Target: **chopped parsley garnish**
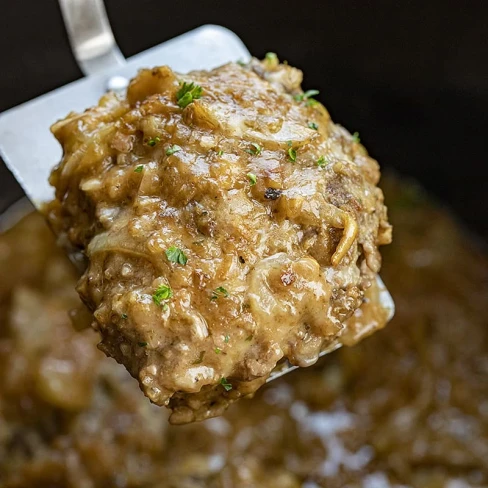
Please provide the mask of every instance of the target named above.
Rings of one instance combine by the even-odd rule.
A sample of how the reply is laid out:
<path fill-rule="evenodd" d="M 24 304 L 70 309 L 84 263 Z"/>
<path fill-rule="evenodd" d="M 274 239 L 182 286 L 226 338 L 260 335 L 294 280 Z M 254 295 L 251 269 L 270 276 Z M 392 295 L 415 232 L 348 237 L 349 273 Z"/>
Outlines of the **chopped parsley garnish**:
<path fill-rule="evenodd" d="M 217 154 L 219 157 L 223 155 L 224 153 L 224 151 L 220 150 L 219 150 Z"/>
<path fill-rule="evenodd" d="M 170 246 L 172 247 L 168 248 L 165 252 L 168 260 L 173 263 L 184 265 L 186 265 L 188 259 L 184 252 L 179 248 L 175 246 Z"/>
<path fill-rule="evenodd" d="M 122 320 L 123 318 L 125 321 L 128 317 L 128 315 L 124 313 L 121 315 Z"/>
<path fill-rule="evenodd" d="M 307 107 L 311 107 L 317 105 L 319 102 L 313 98 L 310 98 L 306 100 L 306 105 Z"/>
<path fill-rule="evenodd" d="M 212 296 L 211 298 L 212 300 L 216 300 L 220 297 L 224 297 L 225 298 L 229 297 L 229 293 L 224 287 L 220 286 L 219 286 L 212 292 Z"/>
<path fill-rule="evenodd" d="M 195 100 L 201 98 L 203 91 L 202 87 L 192 82 L 191 83 L 183 82 L 181 86 L 176 95 L 177 103 L 181 108 L 185 108 L 191 103 Z"/>
<path fill-rule="evenodd" d="M 220 354 L 221 353 L 221 349 L 219 348 L 215 348 L 215 352 L 216 354 Z"/>
<path fill-rule="evenodd" d="M 264 198 L 270 200 L 277 200 L 281 195 L 283 190 L 271 188 L 267 188 L 264 193 Z"/>
<path fill-rule="evenodd" d="M 247 149 L 246 152 L 253 155 L 260 155 L 262 151 L 262 147 L 259 144 L 255 143 L 251 143 L 252 148 L 251 149 Z"/>
<path fill-rule="evenodd" d="M 326 160 L 324 156 L 321 156 L 316 162 L 316 164 L 320 167 L 325 167 L 328 163 L 329 165 L 329 161 Z"/>
<path fill-rule="evenodd" d="M 239 65 L 244 67 L 247 66 L 247 63 L 245 62 L 241 59 L 240 59 L 236 61 L 237 65 L 238 63 Z"/>
<path fill-rule="evenodd" d="M 161 284 L 163 285 L 160 285 L 152 296 L 154 303 L 155 303 L 159 306 L 163 306 L 164 311 L 165 310 L 167 309 L 167 305 L 164 301 L 169 299 L 173 296 L 173 292 L 171 288 L 167 285 Z"/>
<path fill-rule="evenodd" d="M 252 173 L 248 173 L 247 176 L 248 179 L 251 186 L 252 186 L 256 185 L 257 181 L 257 179 L 256 175 Z"/>
<path fill-rule="evenodd" d="M 166 155 L 170 156 L 179 151 L 181 151 L 182 148 L 178 145 L 174 144 L 173 146 L 168 147 L 168 149 L 166 151 Z"/>
<path fill-rule="evenodd" d="M 153 147 L 160 142 L 160 138 L 159 136 L 155 136 L 147 141 L 147 145 Z"/>
<path fill-rule="evenodd" d="M 251 341 L 253 338 L 253 334 L 249 335 L 245 340 L 247 341 Z"/>
<path fill-rule="evenodd" d="M 289 158 L 292 162 L 296 162 L 297 155 L 297 151 L 293 148 L 289 148 L 288 150 L 288 154 Z"/>
<path fill-rule="evenodd" d="M 205 356 L 205 351 L 200 351 L 200 353 L 198 359 L 192 362 L 194 363 L 191 364 L 195 365 L 199 364 L 203 362 L 204 354 Z"/>
<path fill-rule="evenodd" d="M 353 142 L 358 143 L 360 143 L 360 139 L 359 134 L 356 130 L 356 132 L 354 132 L 352 136 Z"/>
<path fill-rule="evenodd" d="M 148 344 L 147 342 L 138 342 L 138 346 L 142 347 L 146 347 Z"/>
<path fill-rule="evenodd" d="M 229 335 L 226 335 L 224 339 L 225 344 L 226 343 L 229 343 L 230 337 Z"/>
<path fill-rule="evenodd" d="M 312 97 L 313 97 L 319 94 L 320 93 L 318 90 L 312 89 L 313 90 L 308 90 L 305 92 L 304 93 L 295 95 L 294 98 L 297 101 L 303 101 L 313 99 Z"/>
<path fill-rule="evenodd" d="M 320 93 L 319 91 L 315 89 L 310 89 L 312 90 L 307 90 L 304 94 L 304 99 L 308 99 L 319 94 Z"/>
<path fill-rule="evenodd" d="M 308 125 L 309 128 L 314 130 L 318 130 L 319 127 L 318 126 L 315 122 L 309 122 Z"/>
<path fill-rule="evenodd" d="M 265 60 L 268 65 L 273 67 L 279 64 L 279 62 L 277 54 L 273 52 L 267 52 L 265 56 Z"/>
<path fill-rule="evenodd" d="M 220 383 L 224 388 L 226 391 L 230 391 L 233 388 L 231 383 L 224 377 L 223 377 L 220 382 Z"/>
<path fill-rule="evenodd" d="M 140 166 L 137 166 L 134 170 L 135 173 L 141 173 L 143 170 L 143 165 L 138 165 Z"/>

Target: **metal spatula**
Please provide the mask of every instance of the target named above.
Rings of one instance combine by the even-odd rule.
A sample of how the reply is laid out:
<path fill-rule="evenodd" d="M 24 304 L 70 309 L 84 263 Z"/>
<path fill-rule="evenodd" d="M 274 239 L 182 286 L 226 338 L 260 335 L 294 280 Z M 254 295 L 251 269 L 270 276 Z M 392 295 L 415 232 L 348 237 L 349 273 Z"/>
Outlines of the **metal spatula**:
<path fill-rule="evenodd" d="M 186 72 L 197 69 L 211 69 L 231 61 L 248 61 L 251 55 L 240 39 L 228 29 L 212 25 L 204 26 L 127 59 L 121 53 L 115 41 L 102 0 L 59 0 L 73 51 L 80 67 L 86 76 L 82 79 L 0 114 L 0 153 L 5 163 L 22 187 L 32 203 L 37 207 L 53 198 L 53 190 L 47 182 L 52 168 L 61 158 L 61 148 L 49 130 L 53 122 L 64 117 L 71 111 L 81 111 L 97 103 L 98 99 L 108 90 L 123 90 L 140 68 L 169 64 L 176 72 Z M 394 313 L 394 306 L 392 298 L 378 276 L 381 304 L 390 320 Z M 270 381 L 296 368 L 286 363 L 270 375 Z M 321 354 L 325 355 L 341 346 L 340 342 L 336 342 Z M 21 212 L 25 212 L 25 204 L 21 204 Z"/>
<path fill-rule="evenodd" d="M 53 197 L 53 189 L 47 184 L 51 169 L 61 158 L 61 148 L 48 129 L 56 120 L 63 118 L 71 111 L 81 111 L 97 103 L 98 99 L 109 89 L 123 89 L 140 68 L 167 64 L 180 73 L 198 69 L 211 69 L 231 61 L 250 60 L 250 54 L 240 39 L 232 32 L 222 27 L 209 25 L 199 28 L 125 60 L 118 48 L 108 21 L 102 0 L 59 0 L 63 13 L 73 51 L 80 66 L 86 77 L 0 114 L 0 153 L 5 163 L 18 181 L 31 201 L 37 206 Z"/>

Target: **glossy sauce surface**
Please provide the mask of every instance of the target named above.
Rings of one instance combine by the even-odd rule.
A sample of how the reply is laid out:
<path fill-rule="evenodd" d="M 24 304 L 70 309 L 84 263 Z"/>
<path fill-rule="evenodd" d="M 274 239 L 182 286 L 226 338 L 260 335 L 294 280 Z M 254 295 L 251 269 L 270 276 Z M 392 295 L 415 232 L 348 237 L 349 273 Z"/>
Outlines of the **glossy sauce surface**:
<path fill-rule="evenodd" d="M 51 176 L 57 198 L 47 215 L 61 238 L 83 249 L 90 263 L 77 288 L 83 300 L 94 313 L 96 327 L 101 333 L 100 349 L 126 366 L 151 401 L 172 408 L 171 423 L 185 423 L 221 414 L 230 403 L 257 390 L 283 357 L 298 366 L 311 366 L 321 352 L 347 332 L 344 322 L 358 309 L 382 262 L 378 247 L 392 240 L 379 182 L 379 166 L 350 132 L 332 122 L 325 108 L 301 90 L 302 72 L 273 58 L 243 66 L 232 63 L 211 71 L 179 75 L 167 67 L 142 70 L 130 85 L 125 99 L 109 94 L 95 107 L 55 123 L 52 130 L 64 149 L 63 159 Z"/>

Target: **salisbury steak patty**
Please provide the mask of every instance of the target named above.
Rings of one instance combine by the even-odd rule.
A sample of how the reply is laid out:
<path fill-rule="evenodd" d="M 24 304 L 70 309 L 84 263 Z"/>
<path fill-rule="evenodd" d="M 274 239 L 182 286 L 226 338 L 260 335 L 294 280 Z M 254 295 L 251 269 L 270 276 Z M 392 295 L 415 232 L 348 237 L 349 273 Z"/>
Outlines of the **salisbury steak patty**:
<path fill-rule="evenodd" d="M 130 85 L 125 99 L 108 93 L 97 106 L 81 114 L 71 114 L 51 128 L 64 149 L 64 158 L 52 174 L 51 182 L 56 188 L 56 199 L 49 207 L 49 218 L 55 229 L 87 254 L 88 266 L 77 289 L 93 313 L 102 338 L 99 348 L 125 365 L 138 380 L 143 391 L 155 403 L 173 408 L 172 423 L 190 422 L 221 413 L 229 402 L 256 390 L 283 356 L 299 366 L 313 365 L 322 349 L 344 333 L 344 323 L 362 303 L 365 292 L 380 269 L 379 245 L 390 243 L 391 235 L 381 190 L 377 186 L 380 170 L 354 135 L 333 123 L 324 107 L 300 88 L 302 73 L 269 55 L 263 63 L 256 60 L 245 66 L 232 63 L 211 71 L 179 75 L 167 67 L 142 70 Z"/>

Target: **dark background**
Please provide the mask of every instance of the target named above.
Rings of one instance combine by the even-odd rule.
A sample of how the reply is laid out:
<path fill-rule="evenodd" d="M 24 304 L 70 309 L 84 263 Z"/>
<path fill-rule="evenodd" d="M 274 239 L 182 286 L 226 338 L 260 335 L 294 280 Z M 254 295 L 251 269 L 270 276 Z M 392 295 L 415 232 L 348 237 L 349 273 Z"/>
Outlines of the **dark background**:
<path fill-rule="evenodd" d="M 488 1 L 363 1 L 325 0 L 307 1 L 198 1 L 166 2 L 159 0 L 107 0 L 106 5 L 119 44 L 125 55 L 129 56 L 205 23 L 221 24 L 236 32 L 255 56 L 262 56 L 269 50 L 306 71 L 304 88 L 318 88 L 321 92 L 320 98 L 335 119 L 353 131 L 360 131 L 361 139 L 385 169 L 393 169 L 420 180 L 424 186 L 448 205 L 477 233 L 488 239 L 488 160 L 486 153 L 488 136 Z M 81 74 L 71 54 L 56 0 L 0 0 L 0 111 L 79 78 Z M 0 167 L 0 201 L 11 201 L 21 194 L 4 168 Z"/>

